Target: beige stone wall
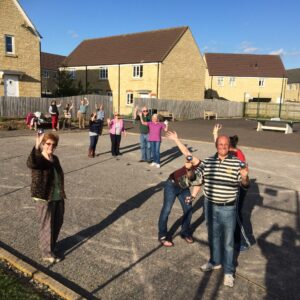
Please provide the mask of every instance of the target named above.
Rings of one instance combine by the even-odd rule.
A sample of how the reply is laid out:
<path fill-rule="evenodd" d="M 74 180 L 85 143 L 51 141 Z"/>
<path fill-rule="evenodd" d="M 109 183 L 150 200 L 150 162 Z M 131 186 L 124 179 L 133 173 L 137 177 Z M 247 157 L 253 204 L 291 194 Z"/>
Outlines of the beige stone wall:
<path fill-rule="evenodd" d="M 257 98 L 257 97 L 264 98 L 272 98 L 271 102 L 275 103 L 279 102 L 282 93 L 283 99 L 284 97 L 285 85 L 286 79 L 278 78 L 272 78 L 264 77 L 265 85 L 262 87 L 259 86 L 259 77 L 235 77 L 235 82 L 233 86 L 230 85 L 230 77 L 224 77 L 223 82 L 223 86 L 218 86 L 218 78 L 223 76 L 209 76 L 207 71 L 206 74 L 206 82 L 205 86 L 207 90 L 212 90 L 215 96 L 217 92 L 218 96 L 232 101 L 243 102 L 245 98 Z"/>
<path fill-rule="evenodd" d="M 205 63 L 202 57 L 199 49 L 194 39 L 190 30 L 188 29 L 181 38 L 163 62 L 162 65 L 160 75 L 160 81 L 159 98 L 164 99 L 189 100 L 201 100 L 204 98 L 205 78 Z"/>
<path fill-rule="evenodd" d="M 292 84 L 288 84 L 286 85 L 285 100 L 292 101 L 300 102 L 300 83 L 294 83 Z"/>
<path fill-rule="evenodd" d="M 88 74 L 87 78 L 88 84 L 88 91 L 98 93 L 101 95 L 106 95 L 107 91 L 111 91 L 113 95 L 113 102 L 114 110 L 118 110 L 119 105 L 121 114 L 128 114 L 132 112 L 134 106 L 126 104 L 127 98 L 127 92 L 131 91 L 134 98 L 140 97 L 139 91 L 149 91 L 149 94 L 156 96 L 157 94 L 157 72 L 158 67 L 156 63 L 143 64 L 143 78 L 133 78 L 133 65 L 117 65 L 107 66 L 108 70 L 108 79 L 106 80 L 99 78 L 99 72 L 100 66 L 92 69 L 88 67 Z M 74 68 L 76 71 L 76 86 L 80 80 L 85 89 L 86 77 L 86 72 L 85 68 Z M 119 75 L 120 77 L 120 87 L 119 84 Z"/>
<path fill-rule="evenodd" d="M 41 90 L 40 53 L 40 40 L 36 35 L 22 25 L 25 21 L 23 16 L 17 8 L 12 0 L 0 0 L 0 69 L 20 71 L 26 73 L 19 81 L 19 96 L 41 97 Z M 14 36 L 15 48 L 15 55 L 11 55 L 9 56 L 5 54 L 5 44 L 4 35 L 7 34 Z M 0 96 L 4 94 L 4 86 L 2 82 L 0 85 Z"/>

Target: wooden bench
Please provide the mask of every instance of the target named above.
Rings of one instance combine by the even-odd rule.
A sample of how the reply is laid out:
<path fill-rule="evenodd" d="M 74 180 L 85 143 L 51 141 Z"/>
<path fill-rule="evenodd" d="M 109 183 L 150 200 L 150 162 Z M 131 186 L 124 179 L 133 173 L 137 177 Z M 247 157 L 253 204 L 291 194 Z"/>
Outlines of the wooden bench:
<path fill-rule="evenodd" d="M 257 131 L 269 130 L 282 131 L 286 133 L 284 134 L 289 134 L 293 133 L 293 126 L 295 123 L 299 123 L 299 121 L 284 120 L 280 120 L 262 119 L 252 119 L 250 120 L 257 121 Z M 281 126 L 272 126 L 274 125 L 283 125 Z"/>
<path fill-rule="evenodd" d="M 204 120 L 205 120 L 207 116 L 207 119 L 210 119 L 211 117 L 215 117 L 216 120 L 217 118 L 217 113 L 213 111 L 208 111 L 204 110 Z"/>
<path fill-rule="evenodd" d="M 163 121 L 165 120 L 174 121 L 175 117 L 174 119 L 174 114 L 169 112 L 168 110 L 158 110 L 157 113 L 160 118 L 164 120 Z"/>

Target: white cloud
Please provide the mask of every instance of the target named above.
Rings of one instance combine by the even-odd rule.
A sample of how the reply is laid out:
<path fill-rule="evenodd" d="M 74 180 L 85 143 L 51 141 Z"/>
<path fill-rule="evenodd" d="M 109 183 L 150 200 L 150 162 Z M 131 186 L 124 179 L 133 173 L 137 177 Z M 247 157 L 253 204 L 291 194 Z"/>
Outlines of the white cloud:
<path fill-rule="evenodd" d="M 76 31 L 70 30 L 66 33 L 69 35 L 74 39 L 76 39 L 80 36 L 75 32 Z"/>
<path fill-rule="evenodd" d="M 279 48 L 281 49 L 271 51 L 269 54 L 274 55 L 278 55 L 283 56 L 281 55 L 286 55 L 285 50 L 284 52 L 283 48 Z"/>
<path fill-rule="evenodd" d="M 247 41 L 243 41 L 243 43 L 242 41 L 239 47 L 239 51 L 240 50 L 244 53 L 254 53 L 258 51 L 260 49 L 258 48 L 253 46 L 252 43 L 251 43 Z"/>

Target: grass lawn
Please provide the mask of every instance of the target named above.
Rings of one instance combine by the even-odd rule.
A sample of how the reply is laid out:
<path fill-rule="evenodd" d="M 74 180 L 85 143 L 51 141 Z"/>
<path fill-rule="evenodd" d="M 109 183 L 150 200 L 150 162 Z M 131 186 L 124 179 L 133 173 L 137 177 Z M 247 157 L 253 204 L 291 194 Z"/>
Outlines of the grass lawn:
<path fill-rule="evenodd" d="M 31 300 L 58 299 L 53 296 L 47 295 L 46 291 L 44 292 L 40 290 L 31 283 L 29 278 L 24 277 L 20 274 L 18 274 L 11 270 L 9 268 L 3 261 L 0 261 L 0 300 L 9 300 L 18 299 L 27 300 L 27 299 Z"/>

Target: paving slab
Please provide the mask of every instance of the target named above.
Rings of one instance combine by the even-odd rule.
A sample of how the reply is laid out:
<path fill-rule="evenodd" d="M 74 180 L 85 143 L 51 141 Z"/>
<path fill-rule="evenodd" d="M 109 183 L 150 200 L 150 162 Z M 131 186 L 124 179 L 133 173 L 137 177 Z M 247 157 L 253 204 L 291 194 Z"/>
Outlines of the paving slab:
<path fill-rule="evenodd" d="M 37 245 L 38 222 L 34 204 L 30 198 L 30 173 L 26 166 L 26 159 L 34 144 L 34 134 L 0 137 L 1 150 L 0 155 L 0 216 L 1 246 L 87 299 L 297 299 L 300 289 L 296 279 L 300 277 L 300 230 L 299 175 L 300 155 L 296 153 L 260 149 L 241 145 L 251 168 L 251 187 L 247 196 L 245 219 L 248 233 L 253 243 L 251 249 L 237 256 L 236 284 L 233 289 L 224 287 L 222 270 L 203 274 L 199 267 L 208 260 L 207 232 L 203 212 L 203 199 L 201 195 L 194 205 L 193 223 L 195 243 L 189 246 L 179 235 L 182 211 L 178 200 L 174 205 L 168 224 L 174 236 L 175 247 L 167 249 L 160 246 L 157 241 L 157 223 L 163 200 L 163 184 L 171 172 L 183 165 L 183 159 L 172 141 L 164 139 L 161 147 L 162 159 L 162 169 L 155 169 L 144 163 L 139 163 L 139 136 L 129 133 L 121 142 L 123 156 L 117 159 L 110 156 L 110 137 L 105 133 L 99 140 L 96 159 L 87 158 L 88 132 L 60 133 L 60 142 L 56 152 L 59 157 L 65 173 L 67 199 L 65 220 L 59 239 L 59 249 L 65 254 L 65 260 L 50 266 L 41 261 Z M 198 158 L 204 158 L 215 153 L 214 145 L 209 141 L 198 141 L 184 140 Z"/>

